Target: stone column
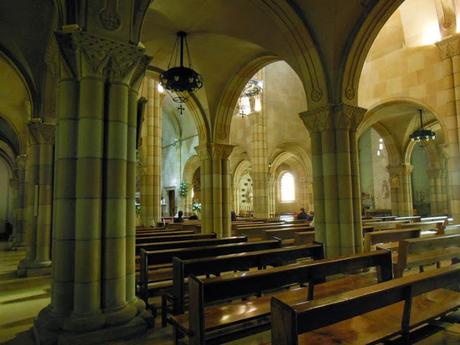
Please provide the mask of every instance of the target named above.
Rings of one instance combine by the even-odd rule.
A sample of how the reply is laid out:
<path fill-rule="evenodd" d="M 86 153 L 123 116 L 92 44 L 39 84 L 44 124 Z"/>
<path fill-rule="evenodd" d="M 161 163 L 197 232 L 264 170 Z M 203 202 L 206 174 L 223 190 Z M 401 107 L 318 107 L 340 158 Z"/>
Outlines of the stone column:
<path fill-rule="evenodd" d="M 330 105 L 302 113 L 301 117 L 310 133 L 312 146 L 313 178 L 315 213 L 314 225 L 318 235 L 318 240 L 325 244 L 327 255 L 331 257 L 349 254 L 362 251 L 362 234 L 358 163 L 356 129 L 365 113 L 364 109 L 343 104 L 338 105 Z"/>
<path fill-rule="evenodd" d="M 412 185 L 411 187 L 411 175 L 413 168 L 413 166 L 409 164 L 400 164 L 402 165 L 390 166 L 387 167 L 390 175 L 391 199 L 392 207 L 392 214 L 399 216 L 412 216 L 413 214 Z"/>
<path fill-rule="evenodd" d="M 25 171 L 27 158 L 27 154 L 23 154 L 16 157 L 16 177 L 11 182 L 14 186 L 16 193 L 15 222 L 12 235 L 10 238 L 10 243 L 9 245 L 11 250 L 16 250 L 24 248 L 26 244 L 25 242 L 24 225 L 24 216 L 25 194 Z"/>
<path fill-rule="evenodd" d="M 428 173 L 430 184 L 430 191 L 431 215 L 445 215 L 447 210 L 446 203 L 447 199 L 443 187 L 443 170 L 437 167 L 432 168 L 428 169 Z"/>
<path fill-rule="evenodd" d="M 135 159 L 137 88 L 149 61 L 141 47 L 111 40 L 78 31 L 57 34 L 57 39 L 61 52 L 56 135 L 53 232 L 53 260 L 51 304 L 40 313 L 35 325 L 35 333 L 41 344 L 91 343 L 96 342 L 105 343 L 112 339 L 127 337 L 146 330 L 145 305 L 134 296 L 135 286 L 134 244 L 135 240 Z"/>
<path fill-rule="evenodd" d="M 460 34 L 456 34 L 437 43 L 442 58 L 450 61 L 452 68 L 452 97 L 449 97 L 449 102 L 445 104 L 443 116 L 446 122 L 450 124 L 447 133 L 447 145 L 448 161 L 450 208 L 455 223 L 460 222 Z"/>
<path fill-rule="evenodd" d="M 269 214 L 268 199 L 268 171 L 266 129 L 266 120 L 263 111 L 253 113 L 250 117 L 252 132 L 252 167 L 251 174 L 253 182 L 253 201 L 254 217 L 259 218 L 268 218 Z"/>
<path fill-rule="evenodd" d="M 203 144 L 195 148 L 200 157 L 201 163 L 201 192 L 202 214 L 202 233 L 216 232 L 219 237 L 226 237 L 231 235 L 231 183 L 228 158 L 233 150 L 234 146 L 225 144 Z"/>
<path fill-rule="evenodd" d="M 42 274 L 49 274 L 51 271 L 51 228 L 53 188 L 53 169 L 54 141 L 55 125 L 38 121 L 29 124 L 30 137 L 29 152 L 30 157 L 27 172 L 27 188 L 26 192 L 27 208 L 26 216 L 27 234 L 27 255 L 25 259 L 19 263 L 18 272 L 18 276 L 26 276 Z"/>
<path fill-rule="evenodd" d="M 147 99 L 148 99 L 146 116 L 144 120 L 145 130 L 145 136 L 143 140 L 143 167 L 144 173 L 141 194 L 141 202 L 142 206 L 141 215 L 142 221 L 144 226 L 153 225 L 161 221 L 161 170 L 162 156 L 161 152 L 162 130 L 162 118 L 161 105 L 163 97 L 158 90 L 158 82 L 151 78 L 147 78 Z"/>

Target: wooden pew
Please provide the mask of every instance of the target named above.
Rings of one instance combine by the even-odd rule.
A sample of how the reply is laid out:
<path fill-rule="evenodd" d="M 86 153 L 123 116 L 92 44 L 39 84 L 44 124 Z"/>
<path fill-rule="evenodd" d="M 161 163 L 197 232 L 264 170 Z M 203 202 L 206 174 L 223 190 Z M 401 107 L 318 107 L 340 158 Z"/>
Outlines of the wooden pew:
<path fill-rule="evenodd" d="M 406 268 L 419 267 L 422 272 L 425 265 L 436 264 L 439 266 L 440 261 L 447 260 L 451 260 L 456 258 L 460 258 L 460 235 L 443 235 L 441 236 L 432 236 L 428 237 L 403 240 L 399 242 L 397 263 L 396 261 L 393 268 L 395 277 L 402 277 L 403 273 Z"/>
<path fill-rule="evenodd" d="M 212 274 L 216 275 L 224 272 L 242 270 L 248 270 L 251 268 L 256 268 L 260 269 L 269 266 L 275 267 L 294 262 L 299 259 L 310 258 L 314 260 L 324 259 L 324 248 L 322 243 L 310 243 L 302 245 L 259 251 L 213 257 L 184 260 L 177 258 L 173 258 L 173 285 L 170 296 L 166 295 L 166 300 L 172 302 L 172 314 L 177 315 L 184 312 L 185 300 L 186 277 L 192 274 L 196 276 Z"/>
<path fill-rule="evenodd" d="M 184 240 L 165 242 L 158 242 L 144 243 L 136 244 L 136 254 L 139 254 L 141 249 L 149 251 L 163 250 L 168 249 L 193 247 L 214 245 L 223 244 L 236 243 L 247 242 L 247 236 L 233 236 L 235 237 L 217 238 Z"/>
<path fill-rule="evenodd" d="M 174 241 L 200 239 L 206 239 L 215 238 L 218 236 L 214 233 L 206 234 L 200 234 L 190 233 L 192 234 L 187 234 L 159 236 L 149 236 L 140 238 L 136 238 L 136 243 L 167 242 Z"/>
<path fill-rule="evenodd" d="M 266 230 L 271 230 L 292 229 L 299 228 L 304 229 L 309 227 L 309 223 L 298 223 L 294 224 L 285 224 L 265 225 L 250 227 L 238 228 L 234 230 L 234 235 L 239 236 L 247 236 L 250 238 L 263 238 Z"/>
<path fill-rule="evenodd" d="M 191 230 L 183 230 L 171 231 L 161 230 L 163 231 L 145 232 L 137 234 L 136 233 L 136 238 L 141 238 L 157 236 L 165 236 L 180 235 L 191 234 L 195 234 L 195 232 Z"/>
<path fill-rule="evenodd" d="M 314 227 L 313 227 L 306 225 L 307 226 L 296 227 L 292 227 L 281 229 L 276 229 L 264 230 L 264 233 L 263 238 L 266 239 L 270 239 L 274 237 L 279 238 L 283 240 L 287 240 L 294 239 L 297 232 L 314 232 Z"/>
<path fill-rule="evenodd" d="M 226 301 L 252 295 L 260 296 L 262 291 L 269 291 L 283 300 L 292 303 L 313 299 L 315 294 L 324 295 L 332 295 L 345 290 L 375 284 L 374 280 L 379 282 L 388 280 L 392 278 L 391 262 L 391 253 L 387 251 L 378 251 L 372 253 L 326 260 L 313 261 L 309 263 L 292 265 L 242 274 L 228 277 L 219 277 L 202 280 L 192 275 L 189 279 L 189 312 L 187 313 L 170 317 L 168 321 L 174 326 L 176 334 L 181 333 L 189 336 L 189 345 L 201 345 L 209 343 L 219 343 L 270 328 L 270 294 L 253 299 L 221 305 L 209 305 L 221 301 Z M 358 275 L 315 285 L 324 281 L 325 277 L 357 270 L 377 267 L 376 279 L 372 279 L 368 276 Z M 272 292 L 275 289 L 308 282 L 308 293 L 306 287 Z"/>
<path fill-rule="evenodd" d="M 388 243 L 397 242 L 403 239 L 416 238 L 420 237 L 421 229 L 403 229 L 401 230 L 386 230 L 374 232 L 369 232 L 365 234 L 364 245 L 364 251 L 367 252 L 371 250 L 372 246 L 383 243 Z"/>
<path fill-rule="evenodd" d="M 295 232 L 294 235 L 294 245 L 298 245 L 310 243 L 314 242 L 315 238 L 315 232 L 313 231 L 308 231 L 304 232 Z"/>
<path fill-rule="evenodd" d="M 415 227 L 420 229 L 423 231 L 433 231 L 433 234 L 443 234 L 445 229 L 448 224 L 448 223 L 447 219 L 443 221 L 423 221 L 416 223 L 402 224 L 398 224 L 395 228 L 402 229 L 406 229 L 413 228 Z"/>
<path fill-rule="evenodd" d="M 149 283 L 170 280 L 172 276 L 172 270 L 171 268 L 173 257 L 185 259 L 189 259 L 207 257 L 237 253 L 248 252 L 268 249 L 281 248 L 281 240 L 271 240 L 269 241 L 263 241 L 247 243 L 247 242 L 186 248 L 181 248 L 153 251 L 147 251 L 141 248 L 139 260 L 140 264 L 138 285 L 140 293 L 142 293 L 141 298 L 147 302 L 149 295 L 155 295 L 156 292 L 160 293 L 165 287 L 167 288 L 170 284 L 163 285 L 159 286 L 155 289 L 149 289 Z M 161 279 L 155 279 L 156 271 L 161 270 L 165 268 L 165 263 L 169 269 L 169 275 L 161 275 Z"/>
<path fill-rule="evenodd" d="M 272 336 L 272 343 L 278 345 L 291 345 L 306 344 L 310 345 L 341 344 L 368 344 L 380 343 L 400 334 L 403 343 L 412 344 L 417 336 L 416 331 L 410 332 L 416 328 L 455 309 L 460 306 L 460 293 L 445 289 L 448 285 L 457 285 L 460 278 L 460 267 L 450 267 L 396 279 L 372 286 L 351 291 L 335 296 L 306 303 L 290 304 L 273 297 L 271 304 Z"/>

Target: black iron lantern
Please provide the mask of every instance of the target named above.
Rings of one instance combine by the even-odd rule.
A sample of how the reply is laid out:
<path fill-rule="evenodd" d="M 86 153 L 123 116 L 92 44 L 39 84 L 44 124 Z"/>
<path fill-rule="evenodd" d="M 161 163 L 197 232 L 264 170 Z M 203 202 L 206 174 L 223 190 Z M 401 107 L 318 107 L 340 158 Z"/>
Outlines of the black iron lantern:
<path fill-rule="evenodd" d="M 435 140 L 436 138 L 436 134 L 434 131 L 427 129 L 424 128 L 422 116 L 422 109 L 419 109 L 420 127 L 421 128 L 416 130 L 409 136 L 412 141 L 423 143 L 427 142 L 431 140 Z"/>
<path fill-rule="evenodd" d="M 191 68 L 191 62 L 189 49 L 187 41 L 187 34 L 181 31 L 177 33 L 177 38 L 175 46 L 168 65 L 168 69 L 160 75 L 160 82 L 165 89 L 176 92 L 193 92 L 199 89 L 203 86 L 203 81 L 201 75 L 199 74 Z M 180 65 L 172 68 L 170 66 L 173 59 L 177 64 L 177 59 L 178 55 L 177 50 L 178 43 L 180 43 L 179 61 Z M 189 67 L 184 66 L 184 50 L 186 48 Z"/>

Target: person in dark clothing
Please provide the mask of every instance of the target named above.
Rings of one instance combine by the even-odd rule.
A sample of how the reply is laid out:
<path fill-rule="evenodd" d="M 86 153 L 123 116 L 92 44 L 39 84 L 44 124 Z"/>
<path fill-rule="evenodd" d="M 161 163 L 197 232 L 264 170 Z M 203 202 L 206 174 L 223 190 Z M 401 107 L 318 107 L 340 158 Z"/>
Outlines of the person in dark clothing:
<path fill-rule="evenodd" d="M 232 210 L 231 213 L 231 221 L 236 221 L 237 219 L 237 217 L 235 211 Z"/>
<path fill-rule="evenodd" d="M 183 215 L 183 211 L 179 211 L 178 214 L 178 216 L 174 218 L 174 223 L 180 223 L 184 222 Z"/>
<path fill-rule="evenodd" d="M 299 213 L 297 215 L 297 220 L 309 220 L 309 217 L 307 213 L 306 213 L 304 208 L 301 208 Z"/>

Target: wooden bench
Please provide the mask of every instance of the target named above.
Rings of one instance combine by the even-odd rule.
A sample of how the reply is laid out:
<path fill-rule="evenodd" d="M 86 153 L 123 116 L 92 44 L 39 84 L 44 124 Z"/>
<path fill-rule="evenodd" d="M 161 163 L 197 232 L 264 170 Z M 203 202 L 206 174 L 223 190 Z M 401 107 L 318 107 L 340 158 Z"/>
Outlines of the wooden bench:
<path fill-rule="evenodd" d="M 443 235 L 439 236 L 432 236 L 428 237 L 403 240 L 399 241 L 397 262 L 395 263 L 393 268 L 395 277 L 402 277 L 404 270 L 408 268 L 419 267 L 422 272 L 425 265 L 436 264 L 439 266 L 440 261 L 447 260 L 451 260 L 456 258 L 460 258 L 460 235 Z"/>
<path fill-rule="evenodd" d="M 296 233 L 314 232 L 314 227 L 312 227 L 307 225 L 305 226 L 290 227 L 281 229 L 276 229 L 264 230 L 263 233 L 264 233 L 263 238 L 266 239 L 270 239 L 274 237 L 280 238 L 284 240 L 294 239 Z"/>
<path fill-rule="evenodd" d="M 372 246 L 383 243 L 388 243 L 397 242 L 403 239 L 417 238 L 420 237 L 421 229 L 407 229 L 405 230 L 386 230 L 374 232 L 369 232 L 365 234 L 364 245 L 364 251 L 369 252 L 372 248 Z"/>
<path fill-rule="evenodd" d="M 196 233 L 192 230 L 172 230 L 174 231 L 168 230 L 163 230 L 159 231 L 152 231 L 150 232 L 148 231 L 140 233 L 136 233 L 136 238 L 150 237 L 153 236 L 166 236 L 177 235 L 190 234 L 194 234 Z"/>
<path fill-rule="evenodd" d="M 136 254 L 139 254 L 141 249 L 149 251 L 163 250 L 167 249 L 182 248 L 205 246 L 224 244 L 235 243 L 247 242 L 247 236 L 233 236 L 235 237 L 218 238 L 185 240 L 165 242 L 160 242 L 144 243 L 136 244 Z"/>
<path fill-rule="evenodd" d="M 169 286 L 169 283 L 164 286 L 159 286 L 154 289 L 149 287 L 149 283 L 171 280 L 172 276 L 172 265 L 173 257 L 184 259 L 189 259 L 207 257 L 237 253 L 248 252 L 268 249 L 281 248 L 281 240 L 270 240 L 268 241 L 263 241 L 247 243 L 247 242 L 186 248 L 181 248 L 153 251 L 147 251 L 141 248 L 139 262 L 140 262 L 139 277 L 138 283 L 140 296 L 144 301 L 148 301 L 148 298 L 156 292 L 161 293 L 164 288 Z M 154 277 L 158 270 L 162 270 L 168 268 L 168 275 L 161 275 L 161 280 Z"/>
<path fill-rule="evenodd" d="M 372 286 L 351 291 L 335 296 L 306 303 L 290 304 L 275 298 L 271 301 L 272 337 L 272 343 L 278 345 L 289 345 L 306 344 L 310 345 L 347 344 L 369 344 L 379 343 L 400 334 L 402 342 L 411 345 L 417 336 L 416 332 L 411 331 L 424 324 L 455 309 L 460 306 L 460 293 L 445 289 L 445 287 L 453 284 L 457 286 L 460 278 L 460 268 L 452 266 L 447 268 L 396 279 Z"/>
<path fill-rule="evenodd" d="M 198 345 L 220 343 L 270 328 L 270 295 L 261 295 L 263 291 L 267 291 L 287 302 L 293 303 L 313 299 L 315 295 L 332 295 L 338 292 L 392 279 L 391 260 L 391 255 L 389 251 L 379 251 L 355 256 L 325 260 L 313 261 L 309 263 L 292 265 L 231 276 L 219 277 L 202 280 L 192 275 L 189 279 L 189 312 L 184 314 L 170 317 L 169 321 L 175 329 L 176 334 L 181 333 L 189 336 L 189 344 Z M 375 279 L 371 279 L 369 275 L 356 275 L 320 284 L 326 277 L 370 267 L 378 267 Z M 220 305 L 209 305 L 214 303 L 250 296 L 261 296 L 256 298 Z M 272 290 L 308 282 L 308 289 L 303 287 L 273 292 Z"/>
<path fill-rule="evenodd" d="M 315 238 L 315 232 L 313 231 L 308 231 L 304 232 L 295 232 L 294 235 L 294 245 L 298 245 L 310 243 L 314 242 Z"/>
<path fill-rule="evenodd" d="M 193 233 L 189 234 L 174 235 L 160 236 L 151 236 L 140 238 L 136 238 L 136 243 L 140 243 L 165 242 L 177 241 L 186 240 L 211 239 L 217 237 L 216 233 L 204 234 L 198 234 Z"/>
<path fill-rule="evenodd" d="M 415 227 L 420 229 L 423 231 L 428 231 L 432 230 L 434 235 L 434 233 L 441 234 L 443 234 L 445 229 L 448 224 L 448 220 L 443 220 L 445 221 L 433 221 L 427 222 L 423 221 L 416 223 L 402 224 L 398 224 L 397 227 L 399 229 L 404 229 L 413 228 Z"/>
<path fill-rule="evenodd" d="M 302 245 L 237 254 L 233 254 L 215 257 L 184 260 L 177 258 L 173 258 L 173 285 L 170 296 L 166 295 L 165 300 L 172 302 L 172 314 L 177 315 L 184 312 L 186 279 L 191 274 L 196 276 L 213 274 L 218 275 L 223 272 L 243 270 L 248 270 L 252 268 L 256 268 L 261 269 L 270 266 L 275 267 L 294 262 L 299 259 L 310 258 L 314 260 L 324 259 L 324 248 L 322 243 L 311 243 Z"/>
<path fill-rule="evenodd" d="M 238 228 L 234 230 L 234 235 L 243 236 L 241 235 L 247 236 L 250 238 L 263 238 L 265 235 L 265 231 L 270 230 L 293 229 L 299 228 L 304 230 L 309 228 L 309 223 L 299 223 L 295 224 L 287 224 L 267 225 L 252 227 Z"/>

